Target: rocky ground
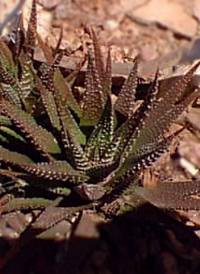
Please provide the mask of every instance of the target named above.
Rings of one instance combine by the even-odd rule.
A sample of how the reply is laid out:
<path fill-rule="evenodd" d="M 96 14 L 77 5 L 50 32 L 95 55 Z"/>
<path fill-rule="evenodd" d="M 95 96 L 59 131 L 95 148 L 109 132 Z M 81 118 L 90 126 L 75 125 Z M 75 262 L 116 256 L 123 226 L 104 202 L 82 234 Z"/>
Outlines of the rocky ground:
<path fill-rule="evenodd" d="M 79 215 L 74 217 L 74 222 L 65 220 L 50 229 L 47 234 L 34 239 L 35 231 L 32 231 L 21 240 L 19 237 L 38 213 L 28 214 L 12 213 L 0 218 L 0 273 L 4 274 L 63 273 L 92 273 L 107 274 L 111 273 L 136 274 L 200 274 L 200 212 L 196 211 L 185 212 L 181 211 L 171 212 L 160 210 L 149 204 L 143 204 L 132 210 L 133 197 L 123 197 L 123 202 L 127 208 L 127 212 L 112 219 L 105 219 L 103 215 L 90 211 L 86 211 Z M 174 72 L 180 74 L 197 59 L 200 59 L 199 40 L 200 1 L 174 0 L 98 0 L 94 1 L 80 0 L 38 0 L 39 17 L 38 22 L 40 35 L 53 46 L 59 38 L 60 29 L 63 28 L 63 39 L 60 46 L 73 51 L 73 60 L 79 60 L 84 56 L 87 45 L 91 43 L 86 30 L 88 26 L 94 26 L 97 31 L 103 50 L 108 45 L 112 47 L 112 56 L 115 63 L 114 77 L 116 78 L 116 86 L 120 85 L 117 76 L 126 77 L 132 59 L 138 54 L 141 62 L 139 74 L 147 83 L 153 76 L 158 64 L 161 69 L 160 79 L 170 78 Z M 187 122 L 188 128 L 182 132 L 168 154 L 163 156 L 152 169 L 163 178 L 177 180 L 189 178 L 199 178 L 200 158 L 200 116 L 199 101 L 180 118 L 179 124 Z M 0 22 L 3 22 L 6 17 L 18 1 L 0 0 Z M 29 7 L 31 1 L 27 0 L 24 5 L 24 17 L 28 19 Z M 35 58 L 41 59 L 40 53 L 36 53 Z M 10 31 L 8 25 L 4 32 Z M 67 62 L 62 66 L 69 66 Z"/>

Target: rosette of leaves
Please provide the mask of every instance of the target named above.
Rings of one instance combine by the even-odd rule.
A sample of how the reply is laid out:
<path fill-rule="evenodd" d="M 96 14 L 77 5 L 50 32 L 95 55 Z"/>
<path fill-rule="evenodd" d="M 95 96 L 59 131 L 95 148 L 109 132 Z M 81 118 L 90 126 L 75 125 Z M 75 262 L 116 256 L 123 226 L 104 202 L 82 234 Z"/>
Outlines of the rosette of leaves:
<path fill-rule="evenodd" d="M 163 183 L 154 189 L 147 189 L 137 186 L 138 176 L 142 170 L 152 165 L 167 149 L 173 137 L 165 134 L 170 126 L 184 110 L 198 95 L 198 91 L 192 85 L 193 74 L 199 64 L 194 65 L 184 76 L 173 81 L 164 91 L 159 89 L 158 73 L 141 101 L 136 100 L 136 90 L 138 90 L 137 59 L 135 59 L 132 70 L 117 96 L 112 93 L 112 75 L 110 49 L 105 64 L 95 32 L 91 29 L 91 36 L 93 43 L 93 50 L 88 50 L 87 67 L 84 90 L 83 94 L 77 99 L 73 91 L 74 85 L 67 81 L 73 77 L 64 78 L 58 66 L 64 52 L 53 51 L 44 44 L 36 32 L 36 17 L 35 0 L 33 6 L 28 31 L 17 31 L 15 45 L 11 48 L 2 40 L 0 44 L 0 83 L 1 87 L 0 98 L 0 166 L 2 201 L 0 209 L 2 213 L 14 210 L 23 209 L 43 208 L 50 204 L 58 197 L 58 201 L 62 200 L 63 206 L 73 206 L 79 210 L 81 206 L 89 207 L 95 204 L 99 206 L 115 199 L 128 188 L 136 187 L 138 193 L 151 202 L 163 207 L 173 208 L 200 209 L 200 200 L 191 197 L 200 191 L 200 181 L 187 182 L 174 184 Z M 47 59 L 46 63 L 34 67 L 33 53 L 36 37 Z"/>

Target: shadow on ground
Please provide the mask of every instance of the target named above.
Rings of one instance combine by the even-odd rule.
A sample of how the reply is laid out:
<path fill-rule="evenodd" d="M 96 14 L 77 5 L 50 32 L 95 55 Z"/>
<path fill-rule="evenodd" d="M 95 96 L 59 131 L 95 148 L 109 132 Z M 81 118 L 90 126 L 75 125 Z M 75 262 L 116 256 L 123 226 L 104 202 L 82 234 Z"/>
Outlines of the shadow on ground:
<path fill-rule="evenodd" d="M 88 274 L 92 273 L 107 274 L 111 273 L 116 274 L 179 274 L 200 274 L 200 241 L 192 229 L 175 220 L 166 213 L 155 208 L 149 204 L 145 204 L 136 210 L 115 218 L 110 222 L 103 224 L 97 225 L 97 229 L 100 233 L 100 237 L 95 239 L 74 236 L 68 241 L 55 242 L 36 239 L 26 242 L 28 243 L 11 254 L 8 247 L 12 244 L 1 237 L 0 244 L 0 254 L 1 258 L 0 265 L 7 256 L 7 261 L 1 269 L 0 274 L 44 274 L 48 273 L 53 274 L 65 274 L 63 273 L 76 274 L 81 273 Z M 20 246 L 19 241 L 14 244 Z M 32 230 L 31 233 L 36 233 Z"/>

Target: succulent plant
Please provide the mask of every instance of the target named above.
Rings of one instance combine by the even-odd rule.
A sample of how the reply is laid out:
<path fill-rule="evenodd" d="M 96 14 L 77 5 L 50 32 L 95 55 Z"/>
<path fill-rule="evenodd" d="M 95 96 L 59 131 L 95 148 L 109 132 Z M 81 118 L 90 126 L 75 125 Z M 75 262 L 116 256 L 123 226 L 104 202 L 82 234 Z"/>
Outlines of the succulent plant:
<path fill-rule="evenodd" d="M 159 206 L 189 209 L 190 208 L 200 208 L 200 200 L 190 197 L 200 191 L 200 185 L 199 181 L 171 183 L 163 182 L 152 189 L 138 187 L 138 177 L 142 170 L 150 166 L 166 151 L 175 135 L 167 136 L 166 132 L 170 126 L 185 109 L 198 95 L 198 91 L 192 85 L 193 74 L 200 63 L 194 65 L 184 76 L 177 79 L 163 91 L 159 89 L 158 72 L 141 102 L 136 99 L 139 86 L 137 74 L 138 60 L 134 59 L 133 68 L 117 96 L 112 91 L 111 55 L 109 50 L 105 65 L 95 32 L 91 29 L 91 36 L 93 43 L 93 49 L 88 50 L 87 67 L 85 78 L 84 92 L 79 97 L 74 94 L 74 81 L 67 81 L 73 78 L 76 72 L 66 78 L 59 68 L 59 63 L 65 52 L 49 48 L 41 39 L 36 31 L 36 11 L 34 0 L 28 29 L 25 33 L 20 20 L 15 36 L 15 44 L 10 45 L 1 38 L 0 43 L 0 172 L 2 197 L 0 201 L 0 211 L 4 213 L 9 211 L 23 209 L 44 208 L 51 204 L 55 199 L 64 206 L 78 210 L 82 207 L 100 206 L 115 199 L 126 189 L 135 187 L 138 194 Z M 33 56 L 36 38 L 48 61 L 39 65 L 34 63 Z"/>

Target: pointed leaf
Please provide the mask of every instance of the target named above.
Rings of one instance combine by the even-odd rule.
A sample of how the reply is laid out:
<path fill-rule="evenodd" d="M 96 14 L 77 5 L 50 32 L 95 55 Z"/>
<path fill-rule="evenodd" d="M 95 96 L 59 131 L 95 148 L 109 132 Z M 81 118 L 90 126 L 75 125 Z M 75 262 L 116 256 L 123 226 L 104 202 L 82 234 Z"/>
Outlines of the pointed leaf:
<path fill-rule="evenodd" d="M 59 90 L 60 94 L 61 92 L 64 99 L 65 98 L 67 106 L 68 105 L 80 118 L 81 114 L 81 110 L 79 105 L 76 100 L 68 83 L 63 76 L 60 70 L 57 68 L 58 69 L 54 69 L 54 75 L 53 80 L 55 88 Z M 49 65 L 56 65 L 52 50 L 44 43 L 39 35 L 37 36 L 39 44 L 40 45 Z M 57 59 L 56 63 L 57 62 L 59 64 Z M 63 52 L 62 54 L 59 56 L 62 56 Z"/>
<path fill-rule="evenodd" d="M 33 56 L 35 45 L 36 47 L 36 42 L 37 24 L 37 13 L 36 4 L 36 0 L 32 0 L 31 14 L 30 15 L 28 24 L 28 28 L 26 34 L 26 39 L 25 41 L 27 53 L 31 55 L 29 56 Z"/>
<path fill-rule="evenodd" d="M 41 49 L 44 55 L 44 56 L 46 59 L 47 64 L 50 65 L 52 64 L 54 60 L 53 53 L 52 49 L 42 40 L 41 36 L 37 33 L 36 36 L 37 34 L 37 39 L 39 46 Z"/>
<path fill-rule="evenodd" d="M 155 101 L 153 101 L 153 105 L 151 105 L 150 111 L 146 114 L 142 121 L 142 122 L 134 132 L 126 146 L 124 152 L 123 151 L 124 158 L 138 150 L 140 147 L 146 144 L 155 142 L 155 140 L 159 140 L 163 135 L 164 133 L 175 120 L 183 111 L 190 102 L 196 98 L 198 91 L 194 92 L 194 88 L 191 88 L 189 92 L 184 96 L 186 90 L 192 79 L 193 73 L 198 65 L 197 65 L 190 69 L 189 71 L 183 78 L 183 84 L 180 80 L 170 88 L 169 87 L 168 93 L 165 97 L 159 98 Z M 179 94 L 174 96 L 174 90 L 175 86 L 178 90 L 175 91 Z M 183 97 L 176 105 L 176 100 L 181 99 Z"/>
<path fill-rule="evenodd" d="M 17 23 L 16 24 L 13 31 L 14 33 L 13 41 L 14 41 L 13 49 L 14 55 L 14 59 L 16 63 L 19 57 L 21 52 L 24 45 L 25 37 L 25 31 L 23 21 L 23 15 L 22 13 L 18 15 Z"/>
<path fill-rule="evenodd" d="M 57 144 L 55 139 L 52 134 L 45 129 L 40 126 L 37 125 L 37 124 L 31 115 L 23 111 L 14 105 L 11 104 L 7 101 L 2 98 L 0 101 L 0 109 L 1 113 L 5 115 L 9 118 L 10 118 L 13 124 L 23 133 L 25 138 L 31 141 L 34 146 L 39 150 L 46 154 L 51 153 L 59 153 L 60 151 L 58 144 Z"/>
<path fill-rule="evenodd" d="M 104 79 L 104 84 L 105 94 L 106 92 L 109 96 L 111 94 L 112 88 L 112 67 L 111 52 L 109 47 L 106 63 L 106 69 Z"/>
<path fill-rule="evenodd" d="M 29 56 L 25 55 L 26 54 L 21 54 L 20 59 L 21 67 L 22 69 L 20 83 L 19 82 L 20 88 L 20 94 L 24 100 L 29 96 L 35 86 L 34 80 L 33 67 L 32 62 Z"/>
<path fill-rule="evenodd" d="M 189 181 L 187 182 L 163 182 L 154 187 L 149 188 L 139 187 L 136 188 L 136 193 L 140 195 L 146 200 L 155 205 L 159 207 L 172 209 L 193 210 L 199 210 L 200 208 L 200 199 L 198 198 L 192 197 L 188 195 L 193 194 L 200 193 L 200 182 L 198 181 Z"/>
<path fill-rule="evenodd" d="M 6 135 L 11 137 L 15 138 L 15 139 L 25 143 L 26 142 L 24 138 L 17 133 L 15 133 L 17 132 L 13 130 L 8 127 L 4 126 L 0 126 L 0 132 L 2 133 L 6 133 Z M 7 140 L 9 143 L 8 139 Z"/>
<path fill-rule="evenodd" d="M 86 181 L 89 178 L 83 173 L 79 172 L 74 169 L 65 161 L 56 161 L 54 162 L 47 163 L 31 164 L 26 164 L 20 165 L 21 168 L 27 172 L 37 177 L 39 177 L 47 179 L 52 181 L 52 185 L 55 181 L 60 181 L 65 182 L 67 181 L 74 184 L 78 184 Z"/>
<path fill-rule="evenodd" d="M 54 66 L 51 66 L 43 72 L 41 79 L 47 90 L 53 94 L 59 117 L 62 130 L 61 130 L 66 142 L 68 137 L 67 138 L 68 134 L 67 132 L 69 131 L 78 144 L 85 144 L 86 139 L 84 134 L 83 134 L 74 118 L 69 109 L 67 105 L 67 97 L 63 94 L 61 90 L 56 88 L 54 84 L 53 78 L 54 72 Z"/>
<path fill-rule="evenodd" d="M 14 165 L 19 165 L 25 163 L 30 163 L 33 161 L 30 158 L 25 155 L 12 151 L 9 150 L 0 146 L 0 161 Z"/>
<path fill-rule="evenodd" d="M 137 62 L 137 58 L 136 60 L 135 58 L 133 67 L 121 90 L 118 96 L 116 103 L 116 109 L 123 114 L 128 117 L 130 117 L 133 113 L 134 108 L 135 104 L 135 96 L 138 79 L 137 74 L 137 69 L 138 67 Z"/>
<path fill-rule="evenodd" d="M 144 168 L 146 168 L 152 165 L 167 149 L 171 141 L 172 137 L 170 137 L 170 138 L 159 141 L 161 142 L 150 144 L 144 145 L 144 146 L 140 148 L 140 152 L 134 152 L 136 153 L 124 159 L 122 156 L 119 166 L 116 170 L 112 176 L 112 180 L 120 180 L 124 181 L 123 177 L 124 179 L 125 177 L 127 181 L 127 177 L 132 180 L 132 175 L 133 175 Z"/>
<path fill-rule="evenodd" d="M 45 208 L 51 204 L 52 202 L 52 200 L 41 198 L 13 198 L 4 205 L 0 207 L 0 212 L 3 213 L 7 213 L 12 211 L 34 209 L 38 209 Z"/>
<path fill-rule="evenodd" d="M 90 165 L 88 158 L 80 144 L 79 143 L 78 144 L 76 140 L 71 132 L 67 130 L 63 127 L 63 140 L 64 146 L 66 150 L 66 156 L 69 162 L 78 170 L 86 170 Z"/>
<path fill-rule="evenodd" d="M 105 71 L 103 59 L 102 54 L 99 43 L 97 36 L 94 30 L 91 27 L 90 32 L 90 33 L 93 43 L 94 50 L 95 64 L 100 81 L 102 84 L 104 81 L 104 75 Z"/>
<path fill-rule="evenodd" d="M 85 151 L 91 161 L 100 161 L 103 157 L 106 152 L 107 154 L 107 148 L 108 146 L 111 142 L 113 138 L 114 133 L 115 121 L 115 116 L 113 107 L 112 102 L 110 97 L 109 96 L 104 110 L 100 119 L 98 123 L 95 127 L 85 147 Z"/>
<path fill-rule="evenodd" d="M 20 89 L 18 84 L 15 78 L 7 71 L 5 69 L 1 63 L 0 64 L 0 81 L 2 82 L 0 85 L 0 93 L 3 97 L 8 99 L 9 100 L 13 103 L 21 107 Z"/>
<path fill-rule="evenodd" d="M 0 40 L 0 62 L 3 66 L 5 69 L 5 70 L 9 71 L 12 76 L 16 75 L 16 67 L 13 60 L 13 56 L 11 51 L 6 44 L 1 38 Z"/>
<path fill-rule="evenodd" d="M 82 110 L 81 125 L 87 126 L 91 126 L 96 124 L 100 118 L 104 107 L 105 99 L 103 92 L 103 88 L 99 77 L 97 69 L 94 66 L 94 62 L 92 59 L 91 53 L 89 51 L 88 58 L 88 67 L 86 73 L 86 77 L 85 82 L 86 89 L 83 97 L 82 104 Z"/>
<path fill-rule="evenodd" d="M 0 115 L 0 125 L 3 126 L 11 126 L 12 124 L 9 118 L 3 115 Z"/>
<path fill-rule="evenodd" d="M 53 93 L 47 90 L 47 89 L 41 82 L 39 78 L 37 78 L 37 87 L 40 93 L 42 100 L 42 102 L 45 108 L 48 115 L 50 121 L 53 127 L 59 131 L 61 130 L 61 126 L 59 117 Z"/>
<path fill-rule="evenodd" d="M 81 111 L 80 107 L 75 98 L 70 87 L 66 81 L 65 80 L 62 74 L 59 69 L 56 69 L 54 75 L 54 84 L 56 89 L 59 90 L 60 94 L 62 94 L 63 98 L 65 98 L 66 102 L 66 103 L 70 109 L 74 111 L 78 116 L 79 118 L 81 115 Z"/>

